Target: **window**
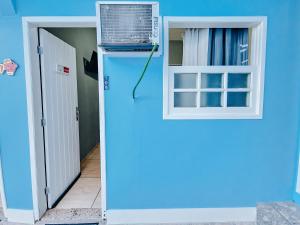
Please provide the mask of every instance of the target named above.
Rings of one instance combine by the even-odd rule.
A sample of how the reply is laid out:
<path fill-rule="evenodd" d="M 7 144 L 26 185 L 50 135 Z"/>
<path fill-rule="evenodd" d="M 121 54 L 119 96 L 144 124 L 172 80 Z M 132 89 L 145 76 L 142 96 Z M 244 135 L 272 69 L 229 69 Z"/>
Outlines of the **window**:
<path fill-rule="evenodd" d="M 264 76 L 265 53 L 266 37 L 266 17 L 164 17 L 164 24 L 165 31 L 164 42 L 165 51 L 164 60 L 164 97 L 163 101 L 164 107 L 164 119 L 257 119 L 262 118 L 263 86 Z"/>

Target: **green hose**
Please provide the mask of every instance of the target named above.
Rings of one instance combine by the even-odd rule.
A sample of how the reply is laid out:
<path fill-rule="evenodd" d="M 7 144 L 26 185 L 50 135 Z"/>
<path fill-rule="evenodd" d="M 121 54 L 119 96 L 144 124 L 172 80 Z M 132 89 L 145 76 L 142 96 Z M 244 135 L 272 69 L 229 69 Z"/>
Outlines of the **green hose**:
<path fill-rule="evenodd" d="M 156 49 L 158 45 L 157 44 L 156 42 L 153 47 L 150 55 L 148 59 L 146 64 L 145 65 L 142 73 L 139 79 L 132 92 L 132 96 L 134 100 L 135 98 L 135 93 L 138 86 L 142 80 L 144 76 L 149 64 Z"/>

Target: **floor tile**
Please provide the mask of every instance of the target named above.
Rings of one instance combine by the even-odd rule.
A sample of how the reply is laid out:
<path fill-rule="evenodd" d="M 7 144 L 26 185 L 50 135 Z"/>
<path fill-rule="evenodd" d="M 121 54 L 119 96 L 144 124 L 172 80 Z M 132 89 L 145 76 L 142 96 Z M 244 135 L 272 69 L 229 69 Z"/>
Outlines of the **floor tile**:
<path fill-rule="evenodd" d="M 101 206 L 101 195 L 100 190 L 92 206 L 92 208 L 100 208 Z"/>
<path fill-rule="evenodd" d="M 91 159 L 100 160 L 100 149 L 98 144 L 87 156 L 86 159 Z"/>
<path fill-rule="evenodd" d="M 71 209 L 88 208 L 92 208 L 96 209 L 100 207 L 100 159 L 100 155 L 99 144 L 91 151 L 85 159 L 81 161 L 81 175 L 77 182 L 73 186 L 69 191 L 59 203 L 55 209 Z"/>
<path fill-rule="evenodd" d="M 85 160 L 87 161 L 84 167 L 82 167 L 81 176 L 82 177 L 87 177 L 100 178 L 100 161 L 98 160 Z"/>
<path fill-rule="evenodd" d="M 291 225 L 280 213 L 276 211 L 272 205 L 273 204 L 258 204 L 257 207 L 257 225 Z"/>
<path fill-rule="evenodd" d="M 89 162 L 89 160 L 87 160 L 86 158 L 84 159 L 80 162 L 80 167 L 81 171 L 86 167 Z"/>
<path fill-rule="evenodd" d="M 275 202 L 277 203 L 273 203 L 272 205 L 277 212 L 278 212 L 284 217 L 292 224 L 300 224 L 300 207 L 294 203 L 290 202 Z"/>
<path fill-rule="evenodd" d="M 71 189 L 64 197 L 59 203 L 56 208 L 61 208 L 65 209 L 70 208 L 91 208 L 100 190 L 100 179 L 98 178 L 79 178 L 78 180 Z"/>

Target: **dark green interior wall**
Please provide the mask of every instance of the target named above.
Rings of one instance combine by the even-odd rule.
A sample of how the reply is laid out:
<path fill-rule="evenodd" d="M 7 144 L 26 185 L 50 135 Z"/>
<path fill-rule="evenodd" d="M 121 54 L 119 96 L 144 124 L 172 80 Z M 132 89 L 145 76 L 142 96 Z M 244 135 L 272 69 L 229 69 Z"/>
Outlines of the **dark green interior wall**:
<path fill-rule="evenodd" d="M 89 60 L 91 56 L 92 52 L 97 50 L 96 33 L 96 28 L 49 28 L 48 31 L 72 46 L 76 48 L 77 78 L 78 97 L 78 101 L 80 112 L 79 128 L 80 140 L 80 156 L 82 160 L 98 142 L 99 144 L 99 114 L 98 81 L 91 78 L 84 73 L 83 61 L 83 57 Z"/>

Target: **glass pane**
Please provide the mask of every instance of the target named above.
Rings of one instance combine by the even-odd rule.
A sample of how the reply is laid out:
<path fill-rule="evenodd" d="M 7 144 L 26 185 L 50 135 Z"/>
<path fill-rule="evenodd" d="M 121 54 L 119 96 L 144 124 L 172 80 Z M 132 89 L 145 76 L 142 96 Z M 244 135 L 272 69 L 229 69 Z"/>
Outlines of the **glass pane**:
<path fill-rule="evenodd" d="M 174 107 L 196 107 L 196 99 L 197 93 L 195 92 L 175 92 L 174 95 Z"/>
<path fill-rule="evenodd" d="M 201 95 L 201 99 L 200 106 L 203 107 L 222 107 L 222 93 L 220 92 L 202 92 Z"/>
<path fill-rule="evenodd" d="M 177 89 L 188 89 L 197 88 L 197 74 L 190 74 L 184 73 L 186 74 L 174 74 L 174 88 Z"/>
<path fill-rule="evenodd" d="M 249 93 L 247 92 L 228 92 L 227 99 L 227 106 L 230 107 L 248 107 L 249 105 L 249 100 L 248 102 L 249 97 Z"/>
<path fill-rule="evenodd" d="M 222 73 L 212 74 L 206 73 L 202 73 L 201 76 L 201 88 L 222 88 L 223 86 L 223 81 L 222 77 L 223 75 Z"/>
<path fill-rule="evenodd" d="M 228 88 L 248 88 L 250 83 L 250 74 L 246 73 L 242 73 L 234 74 L 236 73 L 232 73 L 228 74 Z"/>

